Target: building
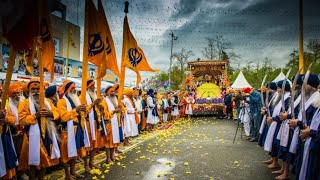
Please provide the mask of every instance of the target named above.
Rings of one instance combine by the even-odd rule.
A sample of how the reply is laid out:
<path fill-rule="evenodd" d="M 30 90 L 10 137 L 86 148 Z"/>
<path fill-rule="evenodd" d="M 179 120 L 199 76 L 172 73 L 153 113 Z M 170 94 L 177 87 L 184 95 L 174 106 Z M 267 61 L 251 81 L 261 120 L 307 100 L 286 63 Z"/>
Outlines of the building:
<path fill-rule="evenodd" d="M 55 78 L 54 82 L 59 84 L 63 81 L 63 77 L 67 74 L 68 77 L 78 78 L 82 76 L 82 63 L 80 60 L 80 27 L 70 22 L 66 21 L 66 6 L 59 1 L 55 0 L 50 3 L 51 15 L 51 22 L 54 39 L 55 47 L 55 62 L 54 66 L 55 70 Z M 9 46 L 7 41 L 0 35 L 0 79 L 5 79 L 5 75 L 7 66 L 7 62 L 9 58 Z M 15 61 L 14 73 L 12 79 L 23 80 L 27 80 L 31 78 L 30 74 L 26 70 L 24 63 L 23 55 L 18 54 Z M 117 81 L 117 80 L 113 73 L 108 71 L 106 76 L 102 80 L 113 82 Z M 89 77 L 94 78 L 97 67 L 92 64 L 89 64 Z M 34 74 L 37 75 L 38 74 L 37 65 L 37 61 L 35 58 L 34 65 Z M 49 81 L 49 76 L 46 72 L 45 79 Z M 66 59 L 68 56 L 68 66 L 66 60 Z"/>

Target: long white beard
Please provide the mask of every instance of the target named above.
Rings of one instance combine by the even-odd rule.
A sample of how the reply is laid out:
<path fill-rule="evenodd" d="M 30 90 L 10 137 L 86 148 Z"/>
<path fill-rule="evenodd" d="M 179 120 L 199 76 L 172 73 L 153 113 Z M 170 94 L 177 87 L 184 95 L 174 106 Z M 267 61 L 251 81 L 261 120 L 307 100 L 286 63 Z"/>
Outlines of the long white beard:
<path fill-rule="evenodd" d="M 67 96 L 71 99 L 75 106 L 77 106 L 81 105 L 80 99 L 79 98 L 76 93 L 74 94 L 69 92 L 68 94 L 67 92 Z"/>
<path fill-rule="evenodd" d="M 90 90 L 87 90 L 87 91 L 89 95 L 92 99 L 93 101 L 97 99 L 97 96 L 95 92 Z"/>
<path fill-rule="evenodd" d="M 312 105 L 316 108 L 320 107 L 320 95 L 319 91 L 314 92 L 316 93 L 315 98 L 314 96 L 315 99 Z"/>
<path fill-rule="evenodd" d="M 39 94 L 36 98 L 34 95 L 35 94 L 30 92 L 29 94 L 29 98 L 30 97 L 32 102 L 33 102 L 35 106 L 39 111 L 40 107 L 40 98 Z"/>
<path fill-rule="evenodd" d="M 281 91 L 279 94 L 278 92 L 272 103 L 273 108 L 274 107 L 280 102 L 281 96 Z"/>
<path fill-rule="evenodd" d="M 10 97 L 12 103 L 13 103 L 17 108 L 18 106 L 21 101 L 21 100 L 18 101 L 14 98 Z"/>

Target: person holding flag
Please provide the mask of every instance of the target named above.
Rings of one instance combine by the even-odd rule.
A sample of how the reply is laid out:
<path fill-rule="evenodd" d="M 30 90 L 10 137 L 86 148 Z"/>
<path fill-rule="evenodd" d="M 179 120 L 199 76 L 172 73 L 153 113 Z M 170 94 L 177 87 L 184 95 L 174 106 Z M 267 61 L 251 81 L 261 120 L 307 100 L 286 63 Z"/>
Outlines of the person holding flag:
<path fill-rule="evenodd" d="M 52 103 L 49 99 L 45 99 L 45 108 L 40 108 L 40 96 L 39 92 L 40 86 L 40 80 L 37 78 L 32 78 L 28 84 L 29 94 L 29 98 L 20 103 L 18 108 L 19 120 L 19 124 L 23 126 L 25 131 L 23 144 L 19 161 L 19 170 L 25 170 L 30 169 L 29 179 L 36 179 L 36 172 L 38 169 L 38 179 L 44 179 L 45 171 L 46 168 L 55 165 L 59 163 L 60 154 L 60 150 L 58 144 L 58 134 L 54 125 L 53 121 L 59 119 L 59 114 L 56 107 Z M 45 123 L 41 117 L 45 118 Z"/>
<path fill-rule="evenodd" d="M 115 90 L 112 86 L 108 86 L 105 90 L 106 98 L 104 99 L 106 104 L 106 108 L 105 111 L 107 110 L 111 115 L 110 119 L 104 122 L 106 122 L 107 135 L 105 139 L 106 153 L 106 163 L 108 164 L 115 160 L 114 156 L 118 154 L 114 153 L 120 142 L 120 136 L 119 131 L 118 118 L 117 113 L 121 113 L 119 112 L 122 110 L 117 107 L 117 100 L 115 97 Z"/>
<path fill-rule="evenodd" d="M 67 80 L 62 84 L 64 84 L 63 89 L 64 96 L 57 102 L 57 106 L 60 117 L 61 123 L 61 142 L 60 146 L 61 150 L 61 162 L 64 167 L 66 179 L 74 179 L 70 176 L 77 177 L 85 177 L 80 175 L 75 172 L 75 168 L 76 158 L 78 157 L 82 158 L 86 156 L 85 145 L 89 143 L 89 140 L 87 136 L 87 132 L 85 128 L 83 120 L 80 115 L 81 111 L 86 113 L 86 106 L 81 104 L 75 88 L 75 83 L 71 81 Z M 70 169 L 69 171 L 68 162 L 70 165 Z"/>
<path fill-rule="evenodd" d="M 101 104 L 100 104 L 102 99 L 97 97 L 97 95 L 95 91 L 95 83 L 93 79 L 89 79 L 87 82 L 87 86 L 86 97 L 87 105 L 89 105 L 87 121 L 86 122 L 89 132 L 90 145 L 92 146 L 86 150 L 88 151 L 87 156 L 89 156 L 89 163 L 85 161 L 85 166 L 88 172 L 90 171 L 88 170 L 94 168 L 92 167 L 99 168 L 93 164 L 93 160 L 95 155 L 95 151 L 103 147 L 103 133 L 105 137 L 106 131 L 105 127 L 101 122 L 101 117 L 103 114 L 103 108 Z"/>
<path fill-rule="evenodd" d="M 18 164 L 18 157 L 17 150 L 18 150 L 20 155 L 21 148 L 21 146 L 19 146 L 20 148 L 16 149 L 13 142 L 13 137 L 10 126 L 18 126 L 19 122 L 18 115 L 18 108 L 19 100 L 21 89 L 19 83 L 12 83 L 9 87 L 9 93 L 8 91 L 9 98 L 9 102 L 6 103 L 6 110 L 2 111 L 0 111 L 0 123 L 3 127 L 3 131 L 1 135 L 0 142 L 0 149 L 1 157 L 4 157 L 4 159 L 0 159 L 2 161 L 0 164 L 0 178 L 7 179 L 11 179 L 15 177 L 16 175 L 16 168 Z M 18 141 L 21 142 L 22 144 L 22 141 Z"/>

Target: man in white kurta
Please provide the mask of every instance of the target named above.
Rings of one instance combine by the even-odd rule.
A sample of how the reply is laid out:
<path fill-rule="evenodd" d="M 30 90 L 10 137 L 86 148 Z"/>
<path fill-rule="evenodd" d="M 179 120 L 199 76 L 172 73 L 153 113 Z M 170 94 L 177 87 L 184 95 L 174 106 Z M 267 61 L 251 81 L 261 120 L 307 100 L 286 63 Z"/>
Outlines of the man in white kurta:
<path fill-rule="evenodd" d="M 129 142 L 129 137 L 133 137 L 138 135 L 138 126 L 135 119 L 135 114 L 136 110 L 135 109 L 134 104 L 131 99 L 133 91 L 132 89 L 125 89 L 123 92 L 123 105 L 124 105 L 126 110 L 125 111 L 124 117 L 123 128 L 125 138 L 124 143 L 125 146 L 131 145 Z"/>
<path fill-rule="evenodd" d="M 148 95 L 147 102 L 148 112 L 147 117 L 148 131 L 150 132 L 154 129 L 154 125 L 158 122 L 158 116 L 156 108 L 156 104 L 153 98 L 154 94 L 154 91 L 151 89 L 149 89 L 147 93 Z"/>

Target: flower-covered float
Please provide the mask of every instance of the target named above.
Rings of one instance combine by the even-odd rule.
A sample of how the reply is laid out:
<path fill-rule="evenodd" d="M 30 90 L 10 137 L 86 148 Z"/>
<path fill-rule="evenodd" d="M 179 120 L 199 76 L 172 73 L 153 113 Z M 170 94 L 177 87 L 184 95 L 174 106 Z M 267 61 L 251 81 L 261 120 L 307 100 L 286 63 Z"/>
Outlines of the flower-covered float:
<path fill-rule="evenodd" d="M 195 89 L 196 94 L 196 98 L 195 103 L 193 108 L 194 110 L 194 115 L 212 115 L 218 117 L 222 117 L 224 114 L 224 109 L 223 96 L 222 89 L 226 89 L 229 85 L 227 73 L 227 68 L 230 62 L 223 60 L 219 61 L 215 61 L 211 60 L 203 61 L 198 60 L 198 61 L 189 62 L 188 64 L 190 68 L 192 77 L 191 89 Z"/>

